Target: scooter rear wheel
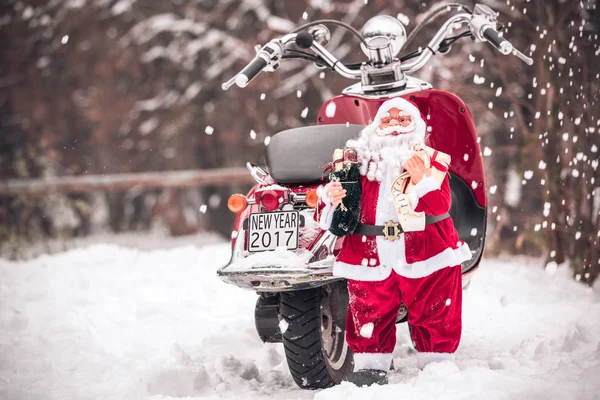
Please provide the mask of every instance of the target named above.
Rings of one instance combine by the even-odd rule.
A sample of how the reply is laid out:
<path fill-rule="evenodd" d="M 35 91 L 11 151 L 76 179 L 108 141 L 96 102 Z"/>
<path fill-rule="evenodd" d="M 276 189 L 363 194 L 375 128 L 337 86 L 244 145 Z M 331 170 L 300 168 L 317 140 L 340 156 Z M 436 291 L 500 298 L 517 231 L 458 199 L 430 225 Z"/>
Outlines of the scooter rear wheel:
<path fill-rule="evenodd" d="M 330 387 L 341 382 L 353 370 L 353 355 L 345 340 L 345 325 L 348 301 L 347 289 L 344 281 L 339 281 L 319 288 L 281 293 L 280 315 L 288 324 L 287 328 L 283 334 L 283 340 L 288 366 L 295 383 L 300 387 L 306 389 L 317 389 Z"/>

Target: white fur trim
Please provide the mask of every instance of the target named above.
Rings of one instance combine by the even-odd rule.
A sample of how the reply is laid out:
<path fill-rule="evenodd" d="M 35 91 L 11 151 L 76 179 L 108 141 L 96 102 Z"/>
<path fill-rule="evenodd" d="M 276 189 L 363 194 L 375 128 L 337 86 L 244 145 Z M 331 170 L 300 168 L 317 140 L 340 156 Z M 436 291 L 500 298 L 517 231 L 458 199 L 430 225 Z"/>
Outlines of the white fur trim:
<path fill-rule="evenodd" d="M 362 369 L 374 369 L 383 371 L 387 372 L 391 365 L 392 357 L 393 357 L 392 353 L 354 353 L 354 373 Z"/>
<path fill-rule="evenodd" d="M 431 176 L 426 176 L 418 183 L 414 185 L 409 195 L 409 199 L 411 200 L 411 205 L 413 202 L 413 200 L 416 200 L 415 205 L 419 201 L 417 200 L 421 198 L 426 194 L 436 190 L 440 190 L 441 188 L 439 183 Z M 415 199 L 412 197 L 417 197 Z"/>
<path fill-rule="evenodd" d="M 423 369 L 427 365 L 434 362 L 448 361 L 455 362 L 455 357 L 454 353 L 444 353 L 424 352 L 420 352 L 416 354 L 417 360 L 417 365 L 419 369 Z"/>
<path fill-rule="evenodd" d="M 335 261 L 333 267 L 333 276 L 346 278 L 349 279 L 361 281 L 381 281 L 387 279 L 390 275 L 392 271 L 391 267 L 382 265 L 372 266 L 350 264 L 340 261 Z"/>
<path fill-rule="evenodd" d="M 404 266 L 399 265 L 398 268 L 393 269 L 400 275 L 407 278 L 422 278 L 444 268 L 459 265 L 463 262 L 471 259 L 472 255 L 469 247 L 467 243 L 463 243 L 461 246 L 455 249 L 449 248 L 426 260 L 404 265 Z"/>
<path fill-rule="evenodd" d="M 331 226 L 332 221 L 335 208 L 330 204 L 332 203 L 326 202 L 324 200 L 325 206 L 322 210 L 321 213 L 319 220 L 319 226 L 324 230 L 328 230 Z"/>
<path fill-rule="evenodd" d="M 330 228 L 335 208 L 332 205 L 327 194 L 326 194 L 322 185 L 317 188 L 317 194 L 321 200 L 325 205 L 321 212 L 319 219 L 319 225 L 323 230 L 327 230 Z"/>

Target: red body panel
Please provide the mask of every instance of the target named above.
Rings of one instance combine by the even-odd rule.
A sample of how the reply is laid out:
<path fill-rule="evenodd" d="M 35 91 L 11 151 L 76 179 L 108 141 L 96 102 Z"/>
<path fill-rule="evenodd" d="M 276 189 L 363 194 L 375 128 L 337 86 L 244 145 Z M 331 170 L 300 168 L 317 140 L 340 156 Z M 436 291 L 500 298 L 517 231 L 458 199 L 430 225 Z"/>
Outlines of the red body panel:
<path fill-rule="evenodd" d="M 483 207 L 487 207 L 486 187 L 482 156 L 475 127 L 469 110 L 464 102 L 455 95 L 445 91 L 432 89 L 410 93 L 402 97 L 414 102 L 419 108 L 427 123 L 429 135 L 429 145 L 451 156 L 453 161 L 450 167 L 451 172 L 462 178 L 465 182 L 471 185 L 477 203 Z M 317 124 L 354 124 L 367 125 L 376 114 L 378 107 L 389 98 L 377 99 L 367 99 L 345 95 L 340 95 L 324 103 L 319 111 Z M 243 222 L 251 212 L 259 212 L 258 205 L 252 205 L 236 215 L 234 230 L 241 231 Z M 289 185 L 290 189 L 297 193 L 304 193 L 316 187 L 312 185 Z M 336 103 L 335 114 L 329 118 L 326 114 L 326 108 L 332 102 Z M 248 192 L 247 197 L 253 197 L 255 191 L 262 186 L 257 184 Z M 232 249 L 238 237 L 232 237 Z"/>
<path fill-rule="evenodd" d="M 425 119 L 428 126 L 429 138 L 429 144 L 436 149 L 450 155 L 453 161 L 450 166 L 450 170 L 470 185 L 477 201 L 483 207 L 487 206 L 486 186 L 482 156 L 475 127 L 469 110 L 464 102 L 455 95 L 445 91 L 432 89 L 407 94 L 403 97 L 416 103 Z M 318 115 L 318 124 L 343 124 L 347 123 L 366 125 L 372 120 L 381 104 L 388 99 L 367 99 L 343 95 L 329 100 L 322 105 Z M 326 114 L 326 108 L 332 102 L 336 103 L 335 114 L 329 118 Z"/>

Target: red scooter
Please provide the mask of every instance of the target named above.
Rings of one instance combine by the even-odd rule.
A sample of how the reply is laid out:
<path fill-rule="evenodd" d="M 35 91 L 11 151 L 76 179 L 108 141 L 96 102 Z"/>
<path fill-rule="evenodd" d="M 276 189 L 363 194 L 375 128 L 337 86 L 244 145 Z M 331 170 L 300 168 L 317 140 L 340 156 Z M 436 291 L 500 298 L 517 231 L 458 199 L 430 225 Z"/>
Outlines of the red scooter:
<path fill-rule="evenodd" d="M 399 95 L 416 103 L 427 121 L 430 146 L 450 155 L 453 161 L 450 166 L 452 199 L 451 216 L 462 240 L 468 244 L 473 253 L 473 258 L 462 265 L 464 288 L 480 262 L 485 244 L 487 200 L 483 160 L 473 119 L 465 103 L 454 94 L 433 88 L 429 83 L 407 75 L 426 65 L 432 55 L 448 52 L 453 42 L 464 37 L 489 42 L 505 55 L 514 54 L 529 64 L 533 61 L 515 49 L 497 31 L 497 14 L 487 6 L 477 5 L 472 11 L 461 5 L 441 8 L 428 14 L 415 31 L 447 11 L 452 13 L 425 48 L 398 57 L 408 44 L 404 27 L 395 17 L 378 16 L 369 20 L 360 32 L 342 22 L 327 20 L 308 23 L 279 39 L 273 40 L 261 48 L 254 59 L 239 73 L 221 86 L 226 90 L 235 84 L 243 88 L 263 70 L 273 71 L 286 59 L 301 58 L 330 69 L 347 78 L 360 80 L 320 107 L 317 125 L 286 130 L 274 135 L 266 149 L 267 172 L 255 165 L 246 164 L 257 183 L 247 195 L 235 194 L 228 199 L 228 208 L 237 214 L 232 235 L 232 256 L 229 263 L 218 270 L 218 276 L 227 283 L 255 291 L 258 295 L 255 311 L 255 326 L 263 342 L 283 342 L 290 372 L 298 386 L 309 389 L 323 388 L 338 384 L 353 368 L 352 354 L 345 341 L 345 332 L 348 298 L 345 280 L 332 277 L 333 262 L 343 239 L 319 228 L 312 218 L 318 199 L 315 189 L 327 181 L 321 167 L 331 161 L 334 149 L 343 148 L 347 140 L 357 137 L 361 129 L 370 122 L 383 102 Z M 325 48 L 331 34 L 325 24 L 335 24 L 346 28 L 358 37 L 368 60 L 358 65 L 344 65 Z M 406 310 L 402 307 L 397 322 L 406 322 Z M 464 25 L 464 32 L 450 37 L 450 31 Z"/>

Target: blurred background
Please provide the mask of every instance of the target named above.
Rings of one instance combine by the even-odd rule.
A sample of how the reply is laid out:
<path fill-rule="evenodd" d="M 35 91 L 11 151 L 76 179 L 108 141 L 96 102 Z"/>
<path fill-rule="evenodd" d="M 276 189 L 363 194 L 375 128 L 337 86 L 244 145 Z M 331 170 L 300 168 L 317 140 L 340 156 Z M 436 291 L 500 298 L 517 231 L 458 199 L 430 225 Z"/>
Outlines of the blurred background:
<path fill-rule="evenodd" d="M 263 73 L 245 89 L 221 90 L 221 83 L 239 71 L 254 55 L 254 46 L 283 35 L 304 22 L 324 18 L 342 20 L 360 30 L 366 20 L 378 14 L 392 15 L 407 25 L 408 33 L 438 1 L 374 0 L 3 0 L 0 7 L 0 249 L 3 258 L 27 258 L 31 245 L 60 242 L 64 248 L 78 238 L 156 231 L 165 236 L 182 237 L 208 232 L 200 238 L 229 239 L 234 216 L 225 207 L 229 194 L 248 191 L 252 180 L 241 170 L 247 161 L 264 166 L 264 150 L 271 136 L 284 129 L 314 124 L 320 104 L 353 83 L 304 61 L 288 61 L 275 73 Z M 507 252 L 541 257 L 548 269 L 568 261 L 577 280 L 590 285 L 600 272 L 600 173 L 598 169 L 600 140 L 600 39 L 599 0 L 481 0 L 499 12 L 508 40 L 536 61 L 532 67 L 500 54 L 489 45 L 465 39 L 456 43 L 448 55 L 435 57 L 416 76 L 460 96 L 469 106 L 477 127 L 485 160 L 489 203 L 487 257 Z M 360 62 L 364 57 L 355 38 L 344 30 L 334 28 L 328 49 L 345 62 Z M 427 43 L 439 26 L 435 23 L 423 30 L 405 53 Z M 80 179 L 50 191 L 42 184 L 55 177 Z M 178 171 L 200 171 L 193 183 L 180 183 Z M 151 172 L 172 173 L 168 175 L 142 175 Z M 458 1 L 473 8 L 473 1 Z"/>

